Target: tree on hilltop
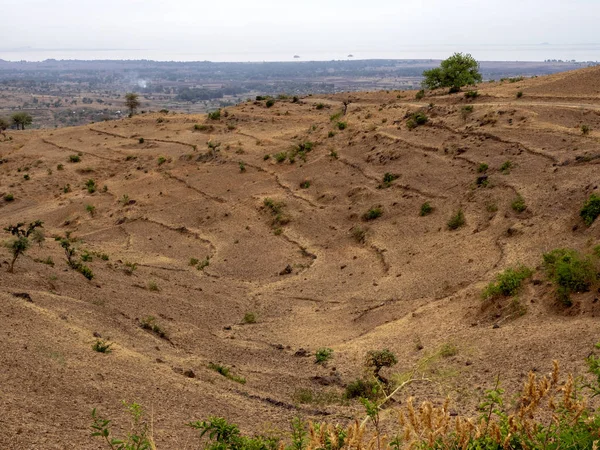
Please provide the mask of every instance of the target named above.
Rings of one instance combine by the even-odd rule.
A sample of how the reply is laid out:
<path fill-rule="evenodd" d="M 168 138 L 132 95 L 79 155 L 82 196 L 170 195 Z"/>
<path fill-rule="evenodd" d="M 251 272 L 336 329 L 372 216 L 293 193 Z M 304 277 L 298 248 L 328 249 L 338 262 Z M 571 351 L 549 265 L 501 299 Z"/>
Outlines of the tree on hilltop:
<path fill-rule="evenodd" d="M 450 88 L 450 93 L 460 91 L 461 87 L 475 84 L 482 81 L 482 77 L 479 71 L 479 63 L 469 54 L 456 53 L 440 63 L 440 67 L 434 68 L 423 72 L 424 79 L 421 85 L 428 89 L 434 89 L 446 87 Z"/>
<path fill-rule="evenodd" d="M 139 97 L 138 94 L 134 93 L 127 93 L 125 96 L 125 103 L 130 112 L 130 116 L 133 116 L 135 112 L 140 105 Z"/>
<path fill-rule="evenodd" d="M 17 129 L 22 129 L 24 130 L 26 125 L 30 125 L 31 124 L 33 119 L 31 115 L 25 112 L 17 112 L 13 114 L 12 114 L 11 118 L 14 125 L 16 125 Z"/>

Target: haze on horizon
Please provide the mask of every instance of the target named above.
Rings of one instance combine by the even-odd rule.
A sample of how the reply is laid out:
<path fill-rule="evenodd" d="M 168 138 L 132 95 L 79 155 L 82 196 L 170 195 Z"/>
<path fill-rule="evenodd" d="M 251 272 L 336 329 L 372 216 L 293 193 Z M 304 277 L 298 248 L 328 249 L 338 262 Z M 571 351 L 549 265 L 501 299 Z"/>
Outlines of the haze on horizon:
<path fill-rule="evenodd" d="M 259 54 L 269 55 L 318 54 L 355 53 L 383 54 L 397 52 L 403 49 L 423 50 L 423 58 L 436 58 L 454 51 L 470 51 L 478 58 L 477 52 L 487 46 L 514 47 L 548 43 L 565 47 L 595 44 L 597 19 L 600 14 L 600 2 L 592 0 L 518 0 L 492 1 L 460 0 L 456 1 L 432 0 L 425 3 L 382 0 L 376 4 L 353 0 L 332 0 L 328 2 L 309 0 L 293 3 L 276 0 L 209 2 L 186 0 L 105 0 L 101 2 L 86 0 L 75 2 L 71 0 L 22 0 L 16 8 L 11 9 L 3 28 L 0 58 L 11 60 L 30 59 L 22 56 L 41 49 L 48 59 L 62 52 L 76 52 L 74 59 L 99 59 L 96 52 L 101 51 L 103 59 L 115 55 L 114 59 L 122 59 L 117 55 L 124 50 L 157 55 L 182 54 L 215 55 L 215 60 L 246 60 L 244 55 Z M 597 44 L 590 54 L 594 56 L 600 48 Z"/>

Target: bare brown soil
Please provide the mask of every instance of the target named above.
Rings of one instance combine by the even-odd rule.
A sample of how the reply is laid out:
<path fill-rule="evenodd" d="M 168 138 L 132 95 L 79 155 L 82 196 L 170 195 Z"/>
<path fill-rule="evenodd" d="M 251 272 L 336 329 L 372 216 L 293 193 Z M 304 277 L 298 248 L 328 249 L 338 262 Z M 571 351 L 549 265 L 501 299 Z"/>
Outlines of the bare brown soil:
<path fill-rule="evenodd" d="M 0 249 L 0 448 L 19 449 L 103 448 L 88 436 L 92 407 L 115 420 L 117 429 L 128 423 L 120 401 L 140 402 L 152 416 L 157 448 L 197 448 L 197 434 L 183 424 L 215 414 L 240 424 L 244 432 L 281 432 L 295 415 L 341 423 L 362 414 L 359 403 L 340 401 L 344 385 L 361 376 L 367 350 L 390 348 L 400 361 L 386 376 L 399 377 L 415 368 L 431 381 L 415 384 L 398 396 L 441 399 L 449 395 L 457 412 L 470 413 L 498 375 L 506 389 L 518 389 L 529 370 L 548 372 L 555 357 L 566 371 L 585 372 L 583 360 L 598 337 L 600 306 L 597 290 L 575 296 L 571 309 L 558 304 L 540 269 L 542 253 L 561 246 L 587 251 L 600 242 L 600 222 L 586 228 L 578 214 L 582 204 L 600 185 L 600 108 L 598 86 L 599 68 L 516 82 L 478 85 L 479 97 L 468 102 L 462 94 L 434 93 L 417 102 L 413 92 L 369 92 L 278 102 L 269 109 L 261 102 L 229 107 L 218 122 L 202 116 L 152 114 L 80 127 L 43 131 L 8 132 L 0 145 L 0 194 L 14 193 L 14 202 L 0 201 L 1 226 L 42 219 L 47 240 L 16 261 L 15 274 L 8 273 L 9 251 Z M 515 302 L 483 303 L 480 293 L 499 271 L 520 263 L 539 269 Z M 70 232 L 80 250 L 108 254 L 108 262 L 93 255 L 91 282 L 67 266 L 62 247 L 53 238 Z M 276 163 L 274 155 L 309 141 L 315 145 L 305 158 Z M 140 320 L 152 315 L 167 334 L 165 339 L 140 327 Z M 408 112 L 426 113 L 430 122 L 411 131 L 406 126 Z M 340 131 L 330 119 L 350 97 L 345 129 Z M 333 359 L 324 366 L 314 363 L 314 352 L 323 346 L 334 349 Z M 227 379 L 208 367 L 211 362 L 228 366 L 245 384 Z M 110 355 L 92 351 L 95 334 L 114 343 Z M 462 208 L 467 224 L 454 232 L 447 228 L 448 219 Z M 284 204 L 279 222 L 264 204 L 265 197 Z M 488 186 L 476 186 L 478 164 L 488 163 Z M 383 216 L 368 222 L 362 217 L 373 205 L 383 208 Z M 510 205 L 520 193 L 528 208 L 519 214 Z M 310 390 L 321 400 L 302 403 L 301 393 Z M 381 186 L 385 172 L 399 175 L 389 187 Z M 353 238 L 353 226 L 366 230 L 364 243 Z M 199 271 L 189 260 L 208 258 L 209 265 Z M 99 190 L 91 195 L 84 186 L 87 180 L 94 179 Z M 427 200 L 434 211 L 422 218 L 419 210 Z M 256 324 L 243 323 L 246 312 L 255 314 Z M 442 356 L 441 348 L 455 346 L 455 355 Z M 213 127 L 199 132 L 193 124 L 206 124 Z M 79 151 L 81 163 L 67 162 Z M 499 170 L 506 161 L 513 163 L 509 171 Z M 51 256 L 54 266 L 37 262 Z M 592 129 L 586 136 L 581 133 L 583 123 Z M 32 302 L 13 294 L 28 293 Z M 127 263 L 138 264 L 129 275 Z"/>

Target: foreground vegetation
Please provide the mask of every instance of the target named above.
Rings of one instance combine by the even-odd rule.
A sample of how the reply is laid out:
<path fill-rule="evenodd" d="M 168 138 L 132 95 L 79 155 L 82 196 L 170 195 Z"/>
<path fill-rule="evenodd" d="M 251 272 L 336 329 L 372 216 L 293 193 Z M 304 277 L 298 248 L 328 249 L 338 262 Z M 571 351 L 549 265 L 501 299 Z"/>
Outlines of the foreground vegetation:
<path fill-rule="evenodd" d="M 416 407 L 412 398 L 408 399 L 405 406 L 395 411 L 398 417 L 397 425 L 390 429 L 383 426 L 383 416 L 389 416 L 390 410 L 384 411 L 382 407 L 390 396 L 372 400 L 361 398 L 366 414 L 362 421 L 356 420 L 346 427 L 337 424 L 305 422 L 298 418 L 292 421 L 290 433 L 285 441 L 263 435 L 243 436 L 237 426 L 220 417 L 211 417 L 207 420 L 191 422 L 186 425 L 198 431 L 204 448 L 212 450 L 352 450 L 387 450 L 413 449 L 430 450 L 473 450 L 532 449 L 563 450 L 597 449 L 600 442 L 600 414 L 588 404 L 600 393 L 600 358 L 593 351 L 586 360 L 590 374 L 595 381 L 590 383 L 572 376 L 561 377 L 556 360 L 551 374 L 539 377 L 531 371 L 515 406 L 510 405 L 498 378 L 493 388 L 487 391 L 480 405 L 478 417 L 466 417 L 451 413 L 448 400 L 439 406 L 427 401 Z M 92 413 L 92 436 L 105 440 L 107 448 L 122 450 L 141 450 L 156 449 L 148 422 L 144 418 L 142 407 L 136 403 L 126 406 L 132 416 L 132 429 L 125 438 L 112 438 L 110 420 L 100 417 L 95 408 Z M 371 352 L 367 359 L 379 374 L 381 367 L 395 364 L 395 358 L 388 350 L 380 352 Z M 381 385 L 386 383 L 374 375 L 374 381 Z"/>

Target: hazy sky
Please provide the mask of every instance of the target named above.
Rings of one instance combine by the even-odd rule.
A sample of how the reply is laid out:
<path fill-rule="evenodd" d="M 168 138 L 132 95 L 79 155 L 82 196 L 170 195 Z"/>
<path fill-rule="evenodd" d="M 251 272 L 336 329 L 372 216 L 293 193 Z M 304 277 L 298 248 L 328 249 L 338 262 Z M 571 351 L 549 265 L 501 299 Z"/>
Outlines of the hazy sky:
<path fill-rule="evenodd" d="M 597 21 L 600 16 L 600 0 L 505 0 L 501 1 L 447 0 L 404 1 L 400 0 L 305 0 L 294 2 L 283 0 L 41 0 L 21 0 L 5 10 L 0 36 L 0 47 L 4 50 L 24 47 L 69 49 L 141 49 L 209 54 L 228 53 L 268 53 L 397 51 L 405 47 L 455 45 L 458 49 L 472 45 L 532 45 L 547 42 L 554 44 L 582 44 L 599 42 Z"/>

